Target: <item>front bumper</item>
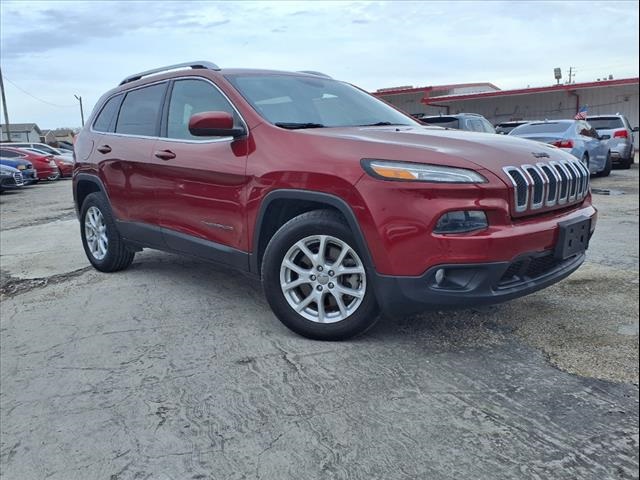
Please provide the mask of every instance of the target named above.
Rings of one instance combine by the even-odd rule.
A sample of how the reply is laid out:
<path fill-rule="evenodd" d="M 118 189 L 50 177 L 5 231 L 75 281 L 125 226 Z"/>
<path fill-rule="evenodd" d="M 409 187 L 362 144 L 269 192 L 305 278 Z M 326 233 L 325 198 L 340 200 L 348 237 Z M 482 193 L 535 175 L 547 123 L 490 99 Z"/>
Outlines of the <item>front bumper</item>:
<path fill-rule="evenodd" d="M 419 277 L 400 277 L 375 274 L 374 286 L 378 302 L 386 313 L 403 314 L 438 308 L 461 308 L 498 303 L 510 300 L 536 292 L 562 280 L 578 269 L 585 259 L 585 253 L 579 253 L 565 260 L 555 260 L 552 250 L 522 255 L 510 262 L 436 265 Z M 446 271 L 445 280 L 438 283 L 438 270 Z"/>

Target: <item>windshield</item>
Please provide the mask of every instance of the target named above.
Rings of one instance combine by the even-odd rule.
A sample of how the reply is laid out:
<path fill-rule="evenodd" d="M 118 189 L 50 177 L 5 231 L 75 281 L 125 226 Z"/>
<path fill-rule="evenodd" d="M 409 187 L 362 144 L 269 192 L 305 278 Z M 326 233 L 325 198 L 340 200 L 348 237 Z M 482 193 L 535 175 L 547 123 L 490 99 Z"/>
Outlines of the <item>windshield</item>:
<path fill-rule="evenodd" d="M 606 117 L 604 118 L 588 118 L 587 120 L 590 125 L 597 130 L 606 130 L 620 128 L 624 128 L 624 125 L 622 119 L 618 117 Z"/>
<path fill-rule="evenodd" d="M 418 123 L 372 96 L 348 84 L 330 79 L 293 75 L 280 74 L 258 75 L 236 74 L 225 76 L 259 114 L 270 122 L 284 128 L 311 128 L 379 125 L 418 125 Z"/>
<path fill-rule="evenodd" d="M 542 123 L 531 123 L 519 126 L 511 131 L 508 135 L 524 135 L 528 134 L 549 133 L 559 133 L 564 132 L 569 129 L 570 125 L 569 123 L 547 122 Z"/>

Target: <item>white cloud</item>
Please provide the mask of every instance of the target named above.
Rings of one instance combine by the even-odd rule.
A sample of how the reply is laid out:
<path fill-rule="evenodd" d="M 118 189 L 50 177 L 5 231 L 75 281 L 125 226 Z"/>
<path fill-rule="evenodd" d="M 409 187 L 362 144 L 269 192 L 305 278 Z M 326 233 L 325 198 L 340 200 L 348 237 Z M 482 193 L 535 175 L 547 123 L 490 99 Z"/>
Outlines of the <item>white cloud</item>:
<path fill-rule="evenodd" d="M 5 81 L 11 120 L 17 122 L 37 121 L 42 127 L 73 126 L 80 122 L 73 94 L 82 94 L 88 111 L 100 96 L 127 75 L 156 66 L 197 59 L 211 60 L 224 67 L 246 67 L 294 70 L 319 70 L 371 90 L 396 85 L 421 85 L 489 81 L 505 89 L 553 83 L 552 71 L 556 66 L 577 68 L 577 81 L 588 81 L 610 73 L 618 77 L 638 76 L 638 2 L 631 2 L 312 2 L 53 2 L 31 3 L 3 1 L 1 5 L 1 58 L 3 74 L 23 89 L 51 103 L 70 107 L 53 107 L 29 97 Z"/>

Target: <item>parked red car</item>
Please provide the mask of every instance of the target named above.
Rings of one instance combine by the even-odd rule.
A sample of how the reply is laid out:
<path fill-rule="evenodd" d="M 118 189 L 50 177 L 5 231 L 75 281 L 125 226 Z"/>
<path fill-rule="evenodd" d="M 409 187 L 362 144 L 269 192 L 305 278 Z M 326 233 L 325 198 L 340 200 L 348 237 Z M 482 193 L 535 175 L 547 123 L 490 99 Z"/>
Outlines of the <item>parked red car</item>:
<path fill-rule="evenodd" d="M 59 156 L 53 155 L 53 159 L 60 172 L 60 177 L 71 177 L 73 173 L 73 163 L 65 158 Z"/>
<path fill-rule="evenodd" d="M 425 126 L 356 87 L 318 73 L 223 69 L 207 62 L 194 62 L 134 74 L 103 96 L 75 142 L 74 194 L 85 252 L 95 269 L 111 272 L 127 268 L 141 248 L 156 248 L 218 262 L 261 276 L 268 303 L 284 325 L 307 337 L 329 340 L 344 339 L 367 330 L 375 321 L 380 308 L 393 313 L 423 308 L 458 307 L 506 301 L 548 287 L 574 272 L 581 264 L 597 219 L 589 187 L 589 171 L 574 157 L 553 146 L 517 138 Z"/>
<path fill-rule="evenodd" d="M 47 180 L 51 181 L 60 179 L 60 171 L 52 155 L 38 154 L 32 151 L 25 149 L 6 146 L 6 144 L 0 147 L 0 156 L 12 158 L 16 157 L 20 157 L 32 163 L 37 172 L 38 180 Z"/>

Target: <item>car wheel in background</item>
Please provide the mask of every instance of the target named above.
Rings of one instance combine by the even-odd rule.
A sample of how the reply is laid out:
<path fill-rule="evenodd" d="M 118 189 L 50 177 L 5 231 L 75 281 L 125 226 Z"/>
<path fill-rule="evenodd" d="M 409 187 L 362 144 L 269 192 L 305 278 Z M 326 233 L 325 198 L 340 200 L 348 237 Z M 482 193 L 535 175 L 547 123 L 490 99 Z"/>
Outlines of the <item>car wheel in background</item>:
<path fill-rule="evenodd" d="M 302 214 L 289 221 L 276 232 L 267 246 L 262 267 L 263 287 L 268 301 L 275 314 L 288 328 L 305 337 L 321 340 L 340 340 L 349 338 L 364 332 L 376 322 L 378 317 L 378 307 L 368 274 L 352 233 L 339 213 L 326 210 L 317 210 Z"/>
<path fill-rule="evenodd" d="M 81 236 L 84 249 L 88 259 L 96 269 L 105 272 L 113 272 L 126 269 L 132 262 L 136 253 L 127 247 L 118 231 L 108 202 L 102 193 L 92 193 L 86 197 L 82 205 L 80 216 Z"/>
<path fill-rule="evenodd" d="M 610 152 L 608 152 L 607 155 L 604 168 L 603 170 L 597 173 L 598 178 L 599 177 L 605 177 L 609 176 L 612 169 L 612 162 Z"/>
<path fill-rule="evenodd" d="M 580 161 L 590 172 L 589 167 L 589 157 L 587 153 L 584 153 Z"/>

